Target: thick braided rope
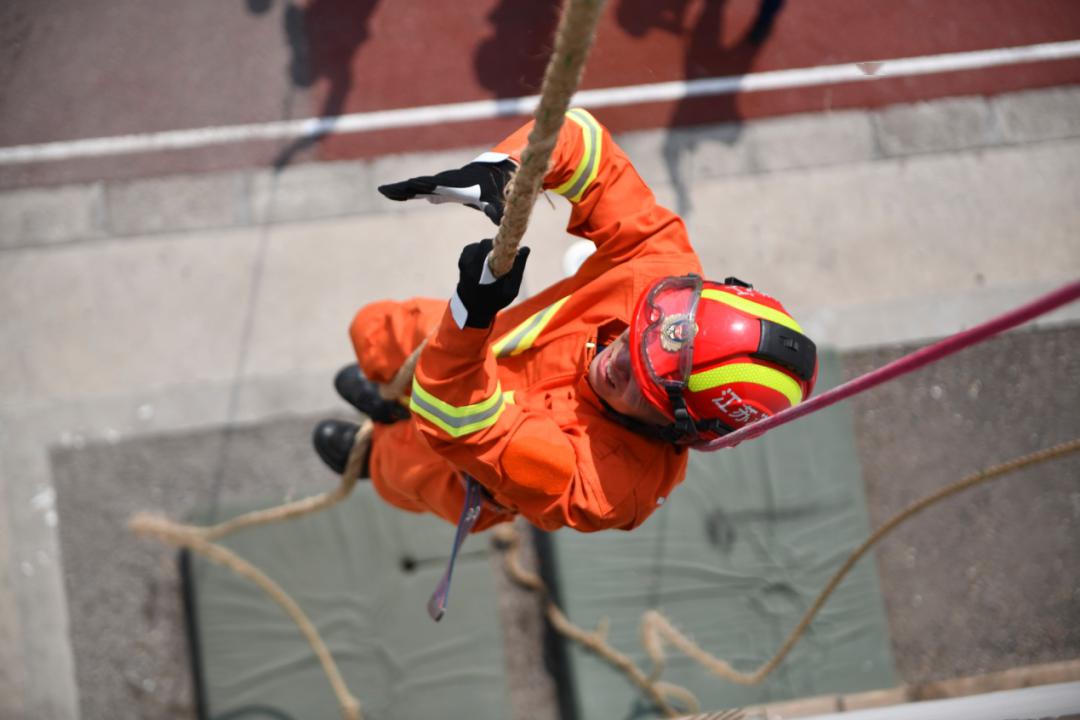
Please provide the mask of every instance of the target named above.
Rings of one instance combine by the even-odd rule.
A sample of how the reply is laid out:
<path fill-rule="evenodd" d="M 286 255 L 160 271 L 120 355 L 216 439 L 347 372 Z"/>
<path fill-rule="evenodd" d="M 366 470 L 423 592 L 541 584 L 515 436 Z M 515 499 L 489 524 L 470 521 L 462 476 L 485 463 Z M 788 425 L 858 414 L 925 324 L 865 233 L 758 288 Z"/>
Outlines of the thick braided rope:
<path fill-rule="evenodd" d="M 173 522 L 163 516 L 146 513 L 138 513 L 129 520 L 129 526 L 136 534 L 154 537 L 168 544 L 189 549 L 253 582 L 282 607 L 298 627 L 313 649 L 329 681 L 340 706 L 345 720 L 361 720 L 360 702 L 349 691 L 340 672 L 327 647 L 313 624 L 295 601 L 276 583 L 257 568 L 227 549 L 205 539 L 196 528 Z"/>
<path fill-rule="evenodd" d="M 521 158 L 521 164 L 508 187 L 503 219 L 496 236 L 490 266 L 494 276 L 501 277 L 510 270 L 520 242 L 525 232 L 533 206 L 538 195 L 571 98 L 578 86 L 593 40 L 604 0 L 568 0 L 560 19 L 553 52 L 547 65 L 541 88 L 541 97 L 535 113 L 535 123 Z"/>
<path fill-rule="evenodd" d="M 1080 437 L 982 470 L 944 487 L 912 504 L 885 522 L 854 550 L 833 576 L 772 658 L 752 673 L 737 672 L 726 662 L 710 654 L 680 632 L 662 615 L 655 611 L 647 611 L 642 618 L 642 637 L 645 648 L 654 664 L 654 678 L 662 672 L 664 661 L 662 644 L 665 639 L 715 674 L 734 683 L 746 685 L 757 685 L 781 663 L 804 633 L 834 590 L 863 556 L 894 529 L 922 511 L 947 498 L 983 483 L 1026 467 L 1038 464 L 1080 451 Z"/>
<path fill-rule="evenodd" d="M 247 513 L 215 525 L 206 527 L 186 526 L 203 538 L 212 542 L 243 528 L 282 521 L 314 513 L 330 507 L 340 502 L 349 496 L 357 483 L 370 442 L 373 426 L 372 420 L 365 420 L 358 430 L 344 470 L 341 476 L 338 487 L 331 491 L 312 496 L 274 507 Z"/>
<path fill-rule="evenodd" d="M 554 603 L 542 579 L 522 566 L 517 552 L 520 542 L 512 527 L 507 526 L 497 538 L 506 548 L 504 563 L 507 573 L 515 582 L 540 594 L 545 603 L 545 612 L 555 630 L 597 655 L 622 672 L 654 702 L 669 718 L 674 711 L 665 698 L 677 698 L 685 703 L 687 696 L 694 701 L 688 705 L 696 706 L 697 702 L 689 691 L 681 687 L 658 682 L 666 664 L 662 645 L 665 640 L 717 676 L 737 684 L 755 685 L 760 683 L 779 666 L 805 632 L 814 618 L 837 587 L 859 560 L 894 529 L 922 511 L 945 499 L 995 478 L 1080 451 L 1080 437 L 985 469 L 954 482 L 915 502 L 888 520 L 855 549 L 832 577 L 771 659 L 752 673 L 738 672 L 727 662 L 709 653 L 677 629 L 664 615 L 655 610 L 645 611 L 641 620 L 642 643 L 653 664 L 653 671 L 646 675 L 628 657 L 606 642 L 607 622 L 603 620 L 597 631 L 589 632 L 573 624 Z M 696 716 L 693 720 L 704 720 L 708 716 Z"/>
<path fill-rule="evenodd" d="M 529 135 L 527 145 L 522 154 L 520 166 L 507 187 L 503 218 L 498 230 L 489 264 L 494 275 L 501 278 L 511 268 L 545 175 L 572 96 L 577 88 L 595 35 L 596 27 L 605 0 L 569 0 L 562 13 L 553 51 L 546 68 L 541 88 L 540 100 L 534 115 L 534 126 Z M 427 343 L 426 339 L 409 356 L 391 381 L 379 390 L 384 399 L 397 400 L 404 397 L 412 380 L 418 356 Z"/>
<path fill-rule="evenodd" d="M 493 530 L 493 538 L 504 553 L 504 566 L 507 573 L 514 582 L 538 594 L 544 603 L 545 616 L 556 631 L 600 657 L 624 674 L 647 696 L 666 717 L 676 717 L 681 714 L 671 703 L 677 701 L 686 711 L 697 712 L 701 705 L 690 691 L 674 684 L 659 682 L 651 678 L 635 664 L 630 657 L 620 652 L 607 641 L 608 624 L 606 618 L 601 619 L 595 631 L 589 631 L 571 622 L 551 597 L 547 586 L 539 576 L 522 565 L 520 555 L 521 537 L 512 525 L 498 525 Z"/>
<path fill-rule="evenodd" d="M 387 400 L 398 401 L 405 398 L 407 388 L 411 385 L 414 375 L 417 362 L 420 354 L 432 335 L 428 335 L 408 356 L 390 382 L 379 387 L 380 396 Z"/>
<path fill-rule="evenodd" d="M 522 158 L 522 166 L 510 185 L 504 218 L 495 241 L 492 269 L 498 277 L 504 275 L 511 266 L 545 173 L 569 100 L 576 88 L 595 33 L 595 27 L 605 0 L 570 0 L 561 17 L 554 51 L 545 73 L 535 124 Z M 311 644 L 324 668 L 348 720 L 360 717 L 359 703 L 348 691 L 329 653 L 314 627 L 291 598 L 269 578 L 231 552 L 210 542 L 243 528 L 277 522 L 320 511 L 339 502 L 349 495 L 356 483 L 371 434 L 370 420 L 358 433 L 339 487 L 333 491 L 277 507 L 245 514 L 211 527 L 202 528 L 177 524 L 162 517 L 141 513 L 131 518 L 130 527 L 138 534 L 155 536 L 164 541 L 188 547 L 250 579 L 273 597 L 289 614 Z M 379 390 L 386 399 L 402 398 L 412 379 L 418 357 L 427 340 L 409 355 L 392 382 Z"/>

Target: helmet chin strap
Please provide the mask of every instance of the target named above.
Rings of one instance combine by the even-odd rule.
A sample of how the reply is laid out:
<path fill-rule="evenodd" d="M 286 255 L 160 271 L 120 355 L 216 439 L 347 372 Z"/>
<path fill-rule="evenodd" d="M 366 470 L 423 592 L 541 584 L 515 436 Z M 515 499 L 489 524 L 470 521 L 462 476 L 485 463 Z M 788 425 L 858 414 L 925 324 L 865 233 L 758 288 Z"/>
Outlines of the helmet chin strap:
<path fill-rule="evenodd" d="M 624 414 L 616 410 L 597 394 L 597 398 L 610 418 L 635 433 L 681 447 L 687 446 L 700 439 L 702 433 L 711 432 L 721 436 L 733 430 L 718 419 L 713 419 L 694 422 L 682 396 L 681 388 L 668 387 L 667 392 L 672 405 L 675 422 L 664 426 L 653 425 Z"/>
<path fill-rule="evenodd" d="M 699 440 L 704 433 L 713 433 L 719 436 L 725 435 L 732 432 L 733 428 L 716 418 L 695 421 L 690 413 L 683 396 L 683 386 L 666 385 L 665 387 L 675 420 L 671 425 L 661 428 L 662 432 L 670 437 L 668 441 L 678 444 L 691 444 Z"/>
<path fill-rule="evenodd" d="M 664 429 L 672 432 L 677 440 L 673 441 L 693 442 L 699 437 L 699 430 L 688 409 L 682 393 L 682 385 L 666 385 L 665 387 L 675 420 L 673 424 Z"/>
<path fill-rule="evenodd" d="M 673 426 L 659 426 L 650 424 L 624 414 L 616 410 L 597 394 L 597 398 L 603 407 L 607 416 L 624 427 L 642 436 L 675 444 L 676 440 L 673 434 L 668 432 Z"/>

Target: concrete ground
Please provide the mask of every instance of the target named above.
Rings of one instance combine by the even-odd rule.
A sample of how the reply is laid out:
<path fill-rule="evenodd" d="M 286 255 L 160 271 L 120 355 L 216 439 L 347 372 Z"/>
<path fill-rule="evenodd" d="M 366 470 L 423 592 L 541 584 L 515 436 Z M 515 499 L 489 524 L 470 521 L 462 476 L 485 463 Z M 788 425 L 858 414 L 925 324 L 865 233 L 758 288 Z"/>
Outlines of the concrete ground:
<path fill-rule="evenodd" d="M 925 511 L 900 528 L 877 549 L 878 567 L 887 611 L 897 672 L 906 684 L 919 684 L 1077 658 L 1080 652 L 1080 458 L 1074 455 L 999 478 Z M 1077 437 L 1080 426 L 1080 325 L 1052 329 L 1024 330 L 1001 336 L 853 399 L 856 435 L 873 527 L 943 486 L 982 469 Z M 854 376 L 880 366 L 913 347 L 854 351 L 844 358 L 848 374 Z"/>
<path fill-rule="evenodd" d="M 288 168 L 283 174 L 249 171 L 15 190 L 0 197 L 0 499 L 0 717 L 79 718 L 81 662 L 69 633 L 80 621 L 65 592 L 60 526 L 78 525 L 80 508 L 57 500 L 57 452 L 269 422 L 336 406 L 329 379 L 350 354 L 345 328 L 356 307 L 375 298 L 450 294 L 459 247 L 492 231 L 482 215 L 458 208 L 380 204 L 375 184 L 458 165 L 473 156 L 466 151 Z M 619 138 L 664 203 L 683 208 L 708 275 L 738 275 L 779 296 L 818 341 L 850 351 L 915 341 L 957 330 L 1077 277 L 1080 263 L 1080 87 L 1064 87 L 985 98 L 959 98 L 886 108 L 784 118 L 674 132 L 640 132 Z M 1018 334 L 986 360 L 927 385 L 896 386 L 888 421 L 859 430 L 874 519 L 906 498 L 891 492 L 892 469 L 907 467 L 932 484 L 1076 432 L 1075 366 L 1076 332 L 1050 329 L 1046 335 Z M 943 664 L 914 650 L 902 671 L 916 677 L 1074 653 L 1076 640 L 1049 621 L 1017 651 L 947 657 Z M 565 206 L 539 203 L 526 242 L 534 247 L 526 282 L 535 291 L 561 275 Z M 1035 554 L 1024 593 L 1063 592 L 1060 606 L 1075 612 L 1075 559 L 1065 551 L 1051 573 Z M 1040 506 L 1058 523 L 1037 526 L 1052 542 L 1076 544 L 1075 487 L 1061 484 Z M 980 611 L 1019 603 L 971 557 L 961 598 Z M 897 656 L 904 654 L 906 639 L 979 620 L 896 611 L 889 600 Z M 1000 392 L 1023 388 L 1003 414 L 1000 399 L 970 388 L 988 366 L 1009 379 Z M 1023 492 L 990 514 L 1000 531 L 1031 510 Z M 886 594 L 931 602 L 919 583 L 936 577 L 930 571 L 891 587 L 885 572 Z M 1041 322 L 1046 329 L 1077 323 L 1080 307 L 1072 306 Z M 878 364 L 890 351 L 854 356 L 852 371 Z M 885 395 L 859 400 L 858 413 L 881 413 Z M 992 642 L 1007 644 L 1021 637 L 999 629 Z M 942 413 L 932 424 L 920 421 L 930 411 Z M 1043 424 L 1048 416 L 1059 419 L 1052 433 Z"/>

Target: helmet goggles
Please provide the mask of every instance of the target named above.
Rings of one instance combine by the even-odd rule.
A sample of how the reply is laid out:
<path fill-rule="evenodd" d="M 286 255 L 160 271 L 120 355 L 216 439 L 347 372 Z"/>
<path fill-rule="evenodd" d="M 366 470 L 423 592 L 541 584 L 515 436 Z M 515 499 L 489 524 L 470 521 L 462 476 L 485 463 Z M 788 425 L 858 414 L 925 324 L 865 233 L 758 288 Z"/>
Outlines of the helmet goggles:
<path fill-rule="evenodd" d="M 685 386 L 693 365 L 694 338 L 697 332 L 696 313 L 703 284 L 702 277 L 695 275 L 665 278 L 651 289 L 639 311 L 634 323 L 643 328 L 639 335 L 641 344 L 641 357 L 651 380 L 661 387 L 681 390 Z"/>
<path fill-rule="evenodd" d="M 664 430 L 665 439 L 682 444 L 695 442 L 703 429 L 722 435 L 732 429 L 716 421 L 705 421 L 706 428 L 694 421 L 683 397 L 693 366 L 694 341 L 698 331 L 697 310 L 703 287 L 703 278 L 694 274 L 665 278 L 654 284 L 638 307 L 632 322 L 631 336 L 638 338 L 639 348 L 631 354 L 633 370 L 645 397 L 654 405 L 672 416 L 674 423 Z"/>

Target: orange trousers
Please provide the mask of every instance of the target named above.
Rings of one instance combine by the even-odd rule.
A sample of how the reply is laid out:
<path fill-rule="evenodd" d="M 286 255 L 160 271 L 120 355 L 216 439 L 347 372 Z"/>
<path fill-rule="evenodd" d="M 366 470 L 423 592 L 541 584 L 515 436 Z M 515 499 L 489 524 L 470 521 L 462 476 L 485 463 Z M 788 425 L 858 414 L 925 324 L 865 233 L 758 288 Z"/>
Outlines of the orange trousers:
<path fill-rule="evenodd" d="M 465 485 L 463 475 L 444 458 L 431 449 L 411 418 L 389 425 L 375 423 L 369 465 L 372 484 L 382 498 L 398 508 L 415 513 L 431 512 L 452 523 L 457 523 L 465 501 Z M 403 302 L 383 301 L 369 304 L 358 311 L 350 327 L 350 335 L 359 365 L 367 377 L 379 383 L 389 382 L 408 356 L 429 334 L 438 323 L 447 307 L 447 301 L 425 298 L 415 298 Z M 513 514 L 486 501 L 473 532 L 478 532 L 498 523 L 512 520 Z"/>

